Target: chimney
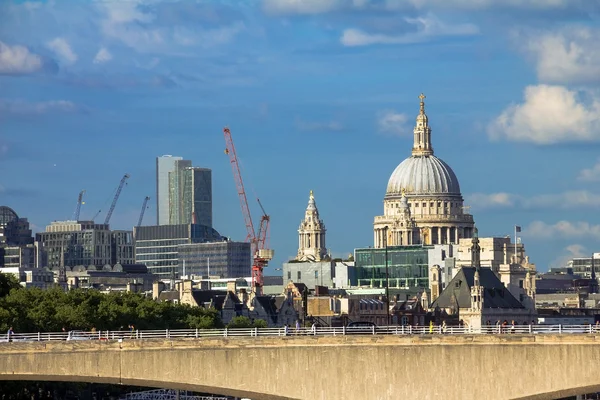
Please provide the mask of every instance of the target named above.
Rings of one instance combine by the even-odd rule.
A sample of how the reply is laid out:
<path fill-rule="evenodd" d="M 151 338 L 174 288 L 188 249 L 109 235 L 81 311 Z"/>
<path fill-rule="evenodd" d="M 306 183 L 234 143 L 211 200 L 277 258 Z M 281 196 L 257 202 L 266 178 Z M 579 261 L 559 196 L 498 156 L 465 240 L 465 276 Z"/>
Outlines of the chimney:
<path fill-rule="evenodd" d="M 162 283 L 158 281 L 157 281 L 153 283 L 153 289 L 152 294 L 153 292 L 153 297 L 152 295 L 153 300 L 157 300 L 162 290 Z"/>
<path fill-rule="evenodd" d="M 184 293 L 188 293 L 192 291 L 193 283 L 193 281 L 191 280 L 185 280 L 183 281 L 182 282 L 182 292 Z"/>
<path fill-rule="evenodd" d="M 235 294 L 237 293 L 237 289 L 236 282 L 235 280 L 233 281 L 228 281 L 227 284 L 227 290 L 228 292 L 232 292 Z"/>
<path fill-rule="evenodd" d="M 246 304 L 249 298 L 247 291 L 245 288 L 240 288 L 240 292 L 239 297 L 240 301 L 244 304 Z"/>

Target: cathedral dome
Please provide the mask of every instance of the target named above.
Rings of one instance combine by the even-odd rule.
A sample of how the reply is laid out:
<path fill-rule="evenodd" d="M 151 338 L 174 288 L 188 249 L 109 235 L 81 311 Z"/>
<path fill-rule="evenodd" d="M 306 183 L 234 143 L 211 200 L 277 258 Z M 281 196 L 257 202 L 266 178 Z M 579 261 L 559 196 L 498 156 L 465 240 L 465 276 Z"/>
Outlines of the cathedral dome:
<path fill-rule="evenodd" d="M 396 167 L 389 180 L 387 187 L 386 195 L 401 195 L 403 188 L 408 195 L 453 194 L 460 195 L 460 186 L 457 178 L 450 166 L 440 159 L 432 155 L 427 156 L 412 156 L 406 159 Z"/>
<path fill-rule="evenodd" d="M 414 142 L 412 150 L 412 156 L 406 159 L 396 167 L 389 180 L 385 196 L 397 196 L 404 192 L 409 195 L 435 195 L 439 194 L 460 195 L 460 188 L 458 180 L 455 174 L 448 164 L 435 156 L 431 140 L 431 128 L 425 110 L 424 95 L 420 94 L 420 112 L 416 119 L 416 124 L 414 130 Z"/>

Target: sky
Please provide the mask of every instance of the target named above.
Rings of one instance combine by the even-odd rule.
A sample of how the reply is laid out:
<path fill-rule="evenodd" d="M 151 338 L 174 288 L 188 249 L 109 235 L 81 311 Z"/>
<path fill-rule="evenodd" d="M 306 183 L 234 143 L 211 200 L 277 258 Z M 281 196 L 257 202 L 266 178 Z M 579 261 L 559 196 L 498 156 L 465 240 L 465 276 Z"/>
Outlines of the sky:
<path fill-rule="evenodd" d="M 298 229 L 312 189 L 327 230 L 327 245 L 334 257 L 345 257 L 355 249 L 373 245 L 373 217 L 383 214 L 383 199 L 390 174 L 410 154 L 420 92 L 425 94 L 435 154 L 451 166 L 459 178 L 463 195 L 482 237 L 512 235 L 519 224 L 528 255 L 541 271 L 565 264 L 566 260 L 600 251 L 600 45 L 600 0 L 106 0 L 4 1 L 0 5 L 0 202 L 41 230 L 52 221 L 73 218 L 79 190 L 86 190 L 81 219 L 91 218 L 99 211 L 102 220 L 123 174 L 130 173 L 110 223 L 114 228 L 129 229 L 136 224 L 145 195 L 152 198 L 143 223 L 156 223 L 155 157 L 166 154 L 177 155 L 213 170 L 213 227 L 236 241 L 247 237 L 222 131 L 227 124 L 232 131 L 255 224 L 261 219 L 257 196 L 271 217 L 271 246 L 277 255 L 266 272 L 272 274 L 297 253 Z"/>

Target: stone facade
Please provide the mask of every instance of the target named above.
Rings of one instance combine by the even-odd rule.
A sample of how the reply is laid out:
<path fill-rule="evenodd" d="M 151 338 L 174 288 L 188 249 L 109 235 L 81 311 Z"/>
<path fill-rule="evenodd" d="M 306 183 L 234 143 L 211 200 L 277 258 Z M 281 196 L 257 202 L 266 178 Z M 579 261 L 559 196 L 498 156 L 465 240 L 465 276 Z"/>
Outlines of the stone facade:
<path fill-rule="evenodd" d="M 419 244 L 457 244 L 461 238 L 471 238 L 473 233 L 474 223 L 472 215 L 466 214 L 458 180 L 450 167 L 440 159 L 435 157 L 431 141 L 431 128 L 428 123 L 428 118 L 425 113 L 423 100 L 425 96 L 421 95 L 420 112 L 417 117 L 414 132 L 414 143 L 411 156 L 398 165 L 390 178 L 384 200 L 384 215 L 374 217 L 374 244 L 377 249 L 387 246 Z"/>
<path fill-rule="evenodd" d="M 509 324 L 513 322 L 518 325 L 527 324 L 536 317 L 535 308 L 531 306 L 531 301 L 526 297 L 515 296 L 508 283 L 502 282 L 495 271 L 491 268 L 481 267 L 480 253 L 481 249 L 479 239 L 475 228 L 471 249 L 471 266 L 465 266 L 460 269 L 437 299 L 432 303 L 431 308 L 445 311 L 450 318 L 461 321 L 470 329 L 478 331 L 485 325 L 493 326 L 497 323 L 501 324 L 504 320 Z M 530 283 L 526 283 L 525 293 L 532 294 Z M 510 281 L 519 279 L 515 273 L 515 278 Z M 435 273 L 439 271 L 431 271 Z"/>
<path fill-rule="evenodd" d="M 326 230 L 325 225 L 319 217 L 319 213 L 316 204 L 312 189 L 310 193 L 308 206 L 305 212 L 305 216 L 301 223 L 298 231 L 299 235 L 299 245 L 296 260 L 301 261 L 321 261 L 327 257 L 326 240 Z"/>

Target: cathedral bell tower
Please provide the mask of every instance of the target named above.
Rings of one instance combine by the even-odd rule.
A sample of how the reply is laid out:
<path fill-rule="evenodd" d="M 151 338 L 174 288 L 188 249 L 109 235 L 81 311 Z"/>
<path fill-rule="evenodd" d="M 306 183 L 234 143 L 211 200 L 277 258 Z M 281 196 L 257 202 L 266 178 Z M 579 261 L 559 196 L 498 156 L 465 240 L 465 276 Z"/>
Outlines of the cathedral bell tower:
<path fill-rule="evenodd" d="M 434 154 L 432 145 L 431 144 L 431 128 L 428 123 L 428 118 L 425 112 L 425 107 L 424 100 L 426 97 L 423 93 L 419 96 L 420 102 L 420 111 L 418 117 L 417 115 L 416 124 L 414 130 L 414 142 L 412 150 L 412 156 L 429 156 Z"/>
<path fill-rule="evenodd" d="M 301 221 L 299 229 L 299 243 L 298 254 L 296 259 L 300 261 L 322 261 L 327 257 L 326 240 L 326 229 L 323 221 L 319 219 L 319 214 L 312 189 L 310 193 L 308 205 L 306 209 L 304 219 Z"/>

